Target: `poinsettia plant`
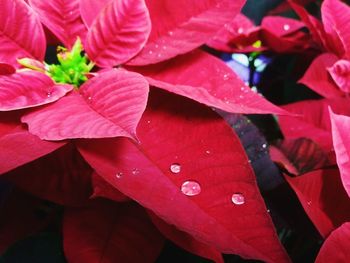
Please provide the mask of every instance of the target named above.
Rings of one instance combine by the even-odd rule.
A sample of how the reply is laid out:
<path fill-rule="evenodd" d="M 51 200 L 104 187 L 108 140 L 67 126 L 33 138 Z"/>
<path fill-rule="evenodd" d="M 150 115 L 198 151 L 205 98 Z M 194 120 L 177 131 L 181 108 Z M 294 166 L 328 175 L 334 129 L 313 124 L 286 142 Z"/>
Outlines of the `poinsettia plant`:
<path fill-rule="evenodd" d="M 148 0 L 48 0 L 0 0 L 0 94 L 0 241 L 1 261 L 18 262 L 24 256 L 30 261 L 85 262 L 162 262 L 170 243 L 197 256 L 193 261 L 240 262 L 251 259 L 267 262 L 330 262 L 333 258 L 346 263 L 349 214 L 349 158 L 350 142 L 346 133 L 350 122 L 348 106 L 348 60 L 347 25 L 349 6 L 338 0 L 324 0 L 321 7 L 322 21 L 308 13 L 302 4 L 318 9 L 317 1 L 283 1 L 262 19 L 261 25 L 255 25 L 242 11 L 255 1 L 240 0 L 198 0 L 194 1 Z M 287 68 L 294 79 L 304 75 L 299 81 L 324 97 L 316 100 L 303 100 L 277 107 L 267 99 L 292 85 L 272 87 L 266 93 L 264 80 L 279 58 L 287 55 L 291 62 L 278 68 Z M 247 54 L 250 74 L 254 74 L 255 65 L 262 54 L 271 60 L 253 90 L 220 56 L 237 52 Z M 289 245 L 294 234 L 303 241 L 312 239 L 312 248 L 303 250 L 301 243 Z M 271 79 L 286 79 L 279 71 Z M 343 254 L 335 255 L 335 247 L 340 247 Z M 293 12 L 293 18 L 285 17 L 283 12 Z M 313 250 L 310 257 L 304 250 Z M 34 251 L 29 257 L 25 250 Z"/>

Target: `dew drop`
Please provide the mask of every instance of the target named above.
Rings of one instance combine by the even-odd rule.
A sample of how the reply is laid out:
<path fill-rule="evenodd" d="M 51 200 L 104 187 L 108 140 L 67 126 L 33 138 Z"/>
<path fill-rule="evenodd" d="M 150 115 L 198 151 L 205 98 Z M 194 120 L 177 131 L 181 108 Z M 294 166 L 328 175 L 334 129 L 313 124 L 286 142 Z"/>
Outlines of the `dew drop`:
<path fill-rule="evenodd" d="M 159 58 L 162 57 L 162 54 L 158 53 L 157 57 Z"/>
<path fill-rule="evenodd" d="M 155 48 L 159 48 L 159 45 L 157 44 L 155 44 Z"/>
<path fill-rule="evenodd" d="M 224 74 L 223 77 L 224 80 L 228 80 L 229 78 L 229 74 Z"/>
<path fill-rule="evenodd" d="M 132 174 L 134 175 L 138 175 L 140 172 L 140 170 L 136 168 L 132 169 Z"/>
<path fill-rule="evenodd" d="M 151 49 L 148 53 L 151 55 L 152 53 L 153 55 L 153 51 Z"/>
<path fill-rule="evenodd" d="M 116 174 L 116 178 L 119 179 L 123 176 L 123 173 L 121 172 L 117 172 Z"/>
<path fill-rule="evenodd" d="M 239 98 L 242 99 L 245 97 L 243 95 L 239 95 Z"/>
<path fill-rule="evenodd" d="M 171 36 L 174 34 L 173 31 L 169 31 L 168 34 Z"/>
<path fill-rule="evenodd" d="M 312 203 L 312 201 L 308 201 L 307 204 L 309 207 Z"/>
<path fill-rule="evenodd" d="M 231 199 L 233 204 L 237 205 L 241 205 L 245 203 L 245 199 L 243 195 L 240 193 L 235 193 L 233 194 Z"/>
<path fill-rule="evenodd" d="M 170 170 L 171 172 L 175 174 L 177 174 L 181 172 L 181 165 L 178 163 L 173 163 L 172 165 L 171 163 Z"/>
<path fill-rule="evenodd" d="M 186 195 L 189 196 L 195 196 L 201 193 L 201 187 L 199 183 L 198 182 L 189 180 L 184 182 L 181 187 L 181 192 Z"/>
<path fill-rule="evenodd" d="M 244 29 L 240 27 L 241 28 L 238 28 L 237 32 L 238 34 L 242 34 L 244 30 Z"/>
<path fill-rule="evenodd" d="M 73 11 L 70 11 L 69 14 L 72 15 L 73 13 Z"/>
<path fill-rule="evenodd" d="M 263 149 L 267 148 L 267 144 L 265 142 L 262 146 L 262 148 L 265 148 Z"/>
<path fill-rule="evenodd" d="M 90 102 L 92 101 L 92 97 L 90 96 L 87 98 L 89 103 Z"/>
<path fill-rule="evenodd" d="M 50 98 L 52 94 L 51 92 L 47 92 L 47 97 Z"/>
<path fill-rule="evenodd" d="M 286 32 L 287 31 L 290 29 L 290 25 L 286 24 L 284 24 L 283 28 Z"/>
<path fill-rule="evenodd" d="M 147 124 L 150 124 L 152 122 L 149 120 L 147 120 Z"/>
<path fill-rule="evenodd" d="M 205 152 L 206 154 L 210 154 L 212 152 L 210 150 L 206 150 Z"/>
<path fill-rule="evenodd" d="M 168 48 L 166 46 L 162 46 L 162 49 L 165 50 Z"/>

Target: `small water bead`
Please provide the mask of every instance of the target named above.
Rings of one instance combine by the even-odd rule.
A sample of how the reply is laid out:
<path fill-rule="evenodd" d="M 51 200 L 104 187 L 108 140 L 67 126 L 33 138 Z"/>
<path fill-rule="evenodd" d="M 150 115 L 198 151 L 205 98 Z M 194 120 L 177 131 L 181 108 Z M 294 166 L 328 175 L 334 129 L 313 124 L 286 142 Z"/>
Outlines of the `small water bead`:
<path fill-rule="evenodd" d="M 245 199 L 243 195 L 240 193 L 235 193 L 233 194 L 231 199 L 233 204 L 238 205 L 243 205 L 245 203 Z"/>
<path fill-rule="evenodd" d="M 265 142 L 262 146 L 262 148 L 265 148 L 263 149 L 267 148 L 267 144 Z"/>
<path fill-rule="evenodd" d="M 148 52 L 151 56 L 153 53 L 153 51 L 151 50 Z"/>
<path fill-rule="evenodd" d="M 165 50 L 168 48 L 166 46 L 162 46 L 162 49 Z"/>
<path fill-rule="evenodd" d="M 308 201 L 307 204 L 309 207 L 312 203 L 312 201 Z"/>
<path fill-rule="evenodd" d="M 181 165 L 178 163 L 173 163 L 172 165 L 171 163 L 170 170 L 171 172 L 175 174 L 177 174 L 181 172 Z"/>
<path fill-rule="evenodd" d="M 189 196 L 195 196 L 201 193 L 201 187 L 199 183 L 195 181 L 189 180 L 184 182 L 181 187 L 181 192 L 186 195 Z"/>
<path fill-rule="evenodd" d="M 283 26 L 283 28 L 286 32 L 287 31 L 290 29 L 290 25 L 286 24 Z"/>
<path fill-rule="evenodd" d="M 155 48 L 158 48 L 160 46 L 157 44 L 155 44 Z"/>
<path fill-rule="evenodd" d="M 133 176 L 134 175 L 138 175 L 140 172 L 140 170 L 136 168 L 135 167 L 132 171 Z"/>
<path fill-rule="evenodd" d="M 169 31 L 168 33 L 171 37 L 174 33 L 173 31 Z"/>
<path fill-rule="evenodd" d="M 47 93 L 47 97 L 50 98 L 52 94 L 50 91 L 48 92 Z"/>
<path fill-rule="evenodd" d="M 244 31 L 244 29 L 240 27 L 241 28 L 238 28 L 237 32 L 238 34 L 242 34 Z"/>
<path fill-rule="evenodd" d="M 116 174 L 116 178 L 119 179 L 123 176 L 123 173 L 121 172 L 117 172 Z"/>
<path fill-rule="evenodd" d="M 228 80 L 229 78 L 229 74 L 224 74 L 223 77 L 224 80 Z"/>
<path fill-rule="evenodd" d="M 210 150 L 206 150 L 205 152 L 206 154 L 210 154 L 212 152 Z"/>

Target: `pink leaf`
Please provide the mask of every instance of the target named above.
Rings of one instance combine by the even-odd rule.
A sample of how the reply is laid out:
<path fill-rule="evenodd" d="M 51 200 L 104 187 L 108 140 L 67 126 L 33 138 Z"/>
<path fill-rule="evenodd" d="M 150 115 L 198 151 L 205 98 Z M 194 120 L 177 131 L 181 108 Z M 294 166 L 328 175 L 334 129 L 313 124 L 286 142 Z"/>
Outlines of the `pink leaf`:
<path fill-rule="evenodd" d="M 313 61 L 304 75 L 299 81 L 300 82 L 324 97 L 329 98 L 342 96 L 342 93 L 337 87 L 331 78 L 330 74 L 328 72 L 327 68 L 331 67 L 338 59 L 334 54 L 328 53 L 324 53 L 313 60 Z"/>
<path fill-rule="evenodd" d="M 350 55 L 350 43 L 349 45 L 350 37 L 350 8 L 344 3 L 340 1 L 336 0 L 325 0 L 321 7 L 322 19 L 325 31 L 326 31 L 328 39 L 332 46 L 334 51 L 338 54 L 344 55 Z"/>
<path fill-rule="evenodd" d="M 72 263 L 122 262 L 139 263 L 137 262 L 151 263 L 155 262 L 163 246 L 163 238 L 148 219 L 146 214 L 140 207 L 130 204 L 117 204 L 107 201 L 93 202 L 89 207 L 72 209 L 67 209 L 65 213 L 63 230 L 64 240 L 64 250 L 67 260 Z"/>
<path fill-rule="evenodd" d="M 144 65 L 151 64 L 166 60 L 175 56 L 186 53 L 204 44 L 210 39 L 227 23 L 231 22 L 235 15 L 239 13 L 246 0 L 198 0 L 194 2 L 185 0 L 171 1 L 173 0 L 146 0 L 147 6 L 150 12 L 152 24 L 152 31 L 145 47 L 136 57 L 129 62 L 130 65 Z"/>
<path fill-rule="evenodd" d="M 350 72 L 350 61 L 346 60 L 338 60 L 332 67 L 328 68 L 328 70 L 334 81 L 342 92 L 346 93 L 350 93 L 350 80 L 349 76 Z"/>
<path fill-rule="evenodd" d="M 121 70 L 111 70 L 99 74 L 80 87 L 80 94 L 75 91 L 57 102 L 48 106 L 27 114 L 21 120 L 28 124 L 30 132 L 38 136 L 43 139 L 52 140 L 61 140 L 69 138 L 98 138 L 124 136 L 135 138 L 137 124 L 146 106 L 148 94 L 148 84 L 144 78 L 138 74 Z"/>
<path fill-rule="evenodd" d="M 349 199 L 342 185 L 338 170 L 336 169 L 326 169 L 320 170 L 313 171 L 298 177 L 292 178 L 288 176 L 284 176 L 297 195 L 305 211 L 320 233 L 324 237 L 328 236 L 332 231 L 343 223 L 350 220 L 350 204 Z"/>
<path fill-rule="evenodd" d="M 71 206 L 78 206 L 87 202 L 92 191 L 91 186 L 91 176 L 92 170 L 76 150 L 72 144 L 67 144 L 56 151 L 11 171 L 3 176 L 18 187 L 40 198 L 64 205 Z"/>
<path fill-rule="evenodd" d="M 333 49 L 328 48 L 328 39 L 325 31 L 324 30 L 322 23 L 317 19 L 309 14 L 308 13 L 305 8 L 304 8 L 298 4 L 294 3 L 294 1 L 292 0 L 288 0 L 289 3 L 305 25 L 307 26 L 310 31 L 312 36 L 315 41 L 315 43 L 321 47 L 329 50 L 329 51 Z"/>
<path fill-rule="evenodd" d="M 0 131 L 3 130 L 0 134 L 0 175 L 10 170 L 39 158 L 59 148 L 66 143 L 56 143 L 44 141 L 41 140 L 37 137 L 31 134 L 20 125 L 16 126 L 6 123 L 0 122 Z"/>
<path fill-rule="evenodd" d="M 55 101 L 64 96 L 65 94 L 74 88 L 70 85 L 56 84 L 46 75 L 42 73 L 30 70 L 31 71 L 23 71 L 10 75 L 0 75 L 0 111 L 7 111 L 32 107 L 47 104 Z"/>
<path fill-rule="evenodd" d="M 80 16 L 79 4 L 80 0 L 48 0 L 44 1 L 38 0 L 29 0 L 31 7 L 38 13 L 39 17 L 45 26 L 50 29 L 67 48 L 71 49 L 76 40 L 78 36 L 84 41 L 87 30 Z"/>
<path fill-rule="evenodd" d="M 210 47 L 225 52 L 233 52 L 240 49 L 247 48 L 245 49 L 251 48 L 253 51 L 261 49 L 252 46 L 259 38 L 260 27 L 255 26 L 247 17 L 242 14 L 238 14 L 231 22 L 226 24 L 222 29 L 217 32 L 213 38 L 205 43 Z"/>
<path fill-rule="evenodd" d="M 121 64 L 125 62 L 137 54 L 144 46 L 151 30 L 151 24 L 147 8 L 143 0 L 112 0 L 102 10 L 92 24 L 87 36 L 86 47 L 86 51 L 90 59 L 91 60 L 101 67 L 110 67 Z"/>
<path fill-rule="evenodd" d="M 140 144 L 136 145 L 126 138 L 109 139 L 80 142 L 80 151 L 88 162 L 103 178 L 123 193 L 150 209 L 164 220 L 204 243 L 215 248 L 221 252 L 238 254 L 246 258 L 255 258 L 271 262 L 288 262 L 287 257 L 277 238 L 274 228 L 256 184 L 254 175 L 239 139 L 225 122 L 210 109 L 180 97 L 157 91 L 150 96 L 149 108 L 145 112 L 138 127 Z"/>
<path fill-rule="evenodd" d="M 294 103 L 283 106 L 284 109 L 299 116 L 279 116 L 279 123 L 285 137 L 288 138 L 294 138 L 305 137 L 314 141 L 318 144 L 329 153 L 333 147 L 331 136 L 331 124 L 328 110 L 328 106 L 332 107 L 334 111 L 340 114 L 350 114 L 350 109 L 348 106 L 348 99 L 342 98 L 337 98 L 335 99 L 309 100 Z"/>
<path fill-rule="evenodd" d="M 218 108 L 229 112 L 246 113 L 273 113 L 282 114 L 286 112 L 266 100 L 251 90 L 243 82 L 224 62 L 202 51 L 196 51 L 186 55 L 178 57 L 172 60 L 152 66 L 142 67 L 135 67 L 131 69 L 139 72 L 145 76 L 151 85 L 161 88 L 166 90 L 192 99 L 209 106 Z"/>
<path fill-rule="evenodd" d="M 269 31 L 277 36 L 281 37 L 290 34 L 294 33 L 304 27 L 305 27 L 305 24 L 297 20 L 289 18 L 278 16 L 265 16 L 263 20 L 261 26 L 264 29 Z"/>
<path fill-rule="evenodd" d="M 350 239 L 350 223 L 345 223 L 333 232 L 331 234 L 326 240 L 321 248 L 317 257 L 315 263 L 324 263 L 335 262 L 344 263 L 349 261 L 350 255 L 349 247 Z"/>
<path fill-rule="evenodd" d="M 16 71 L 16 69 L 12 66 L 11 65 L 6 63 L 1 63 L 0 61 L 0 76 L 3 75 L 10 75 L 15 73 Z"/>
<path fill-rule="evenodd" d="M 193 238 L 193 237 L 186 233 L 177 229 L 177 228 L 172 225 L 169 225 L 154 214 L 149 212 L 150 217 L 152 221 L 160 232 L 167 238 L 173 242 L 178 246 L 192 253 L 205 258 L 210 259 L 217 263 L 224 263 L 222 255 L 218 250 L 203 243 Z"/>
<path fill-rule="evenodd" d="M 94 198 L 103 197 L 117 202 L 121 202 L 130 201 L 130 199 L 126 196 L 120 192 L 114 187 L 106 181 L 99 175 L 95 172 L 92 175 L 93 193 L 91 197 L 89 198 Z"/>
<path fill-rule="evenodd" d="M 36 15 L 23 0 L 1 0 L 0 5 L 1 5 L 0 12 L 0 44 L 1 48 L 0 57 L 0 61 L 8 63 L 15 66 L 17 63 L 16 59 L 24 57 L 33 57 L 39 60 L 43 60 L 45 55 L 46 45 L 44 33 L 41 23 Z"/>
<path fill-rule="evenodd" d="M 95 18 L 97 17 L 99 13 L 106 5 L 110 0 L 98 0 L 100 1 L 92 0 L 80 0 L 80 12 L 83 20 L 86 26 L 87 26 L 89 29 L 92 24 Z"/>
<path fill-rule="evenodd" d="M 336 115 L 330 108 L 330 114 L 332 125 L 332 133 L 334 149 L 336 154 L 338 167 L 339 167 L 342 180 L 344 187 L 350 197 L 350 157 L 349 153 L 350 149 L 350 138 L 348 133 L 350 128 L 350 117 L 342 115 Z"/>

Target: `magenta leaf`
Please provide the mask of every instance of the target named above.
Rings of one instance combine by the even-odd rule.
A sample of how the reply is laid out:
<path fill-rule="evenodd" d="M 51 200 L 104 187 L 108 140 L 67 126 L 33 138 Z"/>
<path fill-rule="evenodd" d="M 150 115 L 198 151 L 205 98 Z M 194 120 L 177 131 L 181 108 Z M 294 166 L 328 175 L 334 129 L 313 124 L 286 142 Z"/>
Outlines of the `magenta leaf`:
<path fill-rule="evenodd" d="M 61 140 L 69 138 L 98 138 L 124 136 L 135 138 L 136 134 L 136 126 L 146 106 L 148 94 L 148 84 L 144 78 L 136 73 L 120 70 L 113 69 L 99 74 L 81 86 L 79 93 L 75 91 L 68 95 L 62 98 L 57 102 L 48 106 L 27 114 L 21 120 L 28 124 L 30 132 L 38 136 L 42 139 L 53 140 Z"/>
<path fill-rule="evenodd" d="M 251 90 L 244 83 L 225 63 L 211 55 L 201 51 L 196 51 L 189 54 L 177 57 L 175 59 L 152 66 L 142 67 L 135 67 L 131 69 L 137 71 L 146 76 L 150 84 L 157 87 L 192 99 L 204 104 L 230 112 L 243 113 L 271 113 L 282 114 L 286 112 L 266 100 Z"/>
<path fill-rule="evenodd" d="M 233 20 L 225 25 L 224 27 L 217 32 L 213 38 L 205 43 L 210 47 L 225 52 L 234 52 L 243 48 L 252 49 L 252 52 L 261 49 L 256 47 L 252 46 L 259 38 L 260 27 L 256 27 L 252 21 L 248 18 L 242 14 L 237 14 Z"/>
<path fill-rule="evenodd" d="M 156 260 L 163 246 L 164 239 L 152 224 L 143 210 L 134 204 L 117 204 L 107 201 L 100 200 L 99 202 L 95 202 L 84 208 L 67 209 L 64 216 L 63 232 L 64 238 L 64 250 L 67 260 L 71 263 L 126 262 L 135 263 L 139 262 L 152 263 Z"/>
<path fill-rule="evenodd" d="M 326 240 L 321 248 L 317 257 L 315 263 L 342 262 L 346 262 L 349 260 L 350 256 L 349 246 L 348 245 L 350 241 L 350 222 L 345 223 L 333 232 L 330 235 Z"/>
<path fill-rule="evenodd" d="M 153 223 L 157 228 L 166 238 L 170 240 L 178 246 L 192 253 L 205 258 L 213 260 L 216 263 L 224 263 L 222 255 L 218 250 L 213 247 L 207 245 L 195 239 L 190 235 L 185 232 L 179 230 L 174 226 L 168 224 L 151 212 L 149 212 L 150 217 Z"/>
<path fill-rule="evenodd" d="M 22 0 L 1 0 L 0 23 L 0 44 L 1 48 L 0 57 L 0 61 L 13 65 L 17 64 L 16 58 L 29 57 L 33 57 L 39 60 L 43 60 L 46 48 L 46 44 L 44 32 L 41 24 L 37 16 L 27 4 Z"/>
<path fill-rule="evenodd" d="M 321 235 L 324 237 L 328 236 L 332 231 L 343 223 L 350 220 L 350 207 L 349 198 L 342 185 L 338 169 L 331 168 L 331 169 L 318 170 L 310 172 L 301 176 L 293 178 L 285 176 L 286 179 L 295 192 L 305 211 Z"/>
<path fill-rule="evenodd" d="M 80 10 L 81 16 L 86 26 L 87 26 L 89 29 L 92 24 L 95 18 L 97 17 L 99 13 L 105 6 L 110 0 L 98 0 L 100 1 L 92 0 L 80 0 Z"/>
<path fill-rule="evenodd" d="M 345 189 L 350 197 L 350 157 L 349 153 L 350 149 L 350 138 L 348 133 L 350 126 L 350 117 L 342 115 L 336 115 L 330 108 L 330 114 L 332 125 L 332 133 L 334 149 L 336 154 L 338 167 L 339 167 L 342 180 Z"/>
<path fill-rule="evenodd" d="M 76 150 L 73 145 L 69 143 L 52 153 L 38 159 L 32 162 L 22 166 L 7 173 L 3 177 L 16 185 L 17 187 L 45 200 L 49 200 L 55 203 L 70 206 L 78 206 L 87 202 L 92 191 L 91 182 L 91 176 L 92 170 Z"/>
<path fill-rule="evenodd" d="M 185 0 L 171 1 L 173 0 L 145 0 L 150 13 L 152 24 L 152 31 L 145 47 L 135 58 L 131 60 L 128 64 L 133 65 L 145 65 L 160 62 L 192 50 L 204 44 L 210 39 L 227 23 L 231 22 L 235 15 L 239 13 L 246 0 L 198 0 L 194 2 Z"/>
<path fill-rule="evenodd" d="M 333 81 L 327 69 L 328 68 L 333 66 L 338 59 L 334 54 L 328 53 L 324 53 L 313 60 L 313 61 L 304 75 L 299 81 L 300 82 L 324 97 L 329 98 L 342 96 L 342 93 L 337 87 Z"/>
<path fill-rule="evenodd" d="M 277 36 L 281 37 L 290 34 L 294 33 L 304 27 L 305 27 L 305 24 L 297 20 L 289 18 L 278 16 L 266 16 L 263 20 L 261 26 L 264 29 L 269 31 Z"/>
<path fill-rule="evenodd" d="M 338 60 L 332 67 L 328 68 L 328 70 L 334 81 L 342 92 L 346 93 L 350 93 L 350 80 L 349 76 L 350 72 L 350 61 L 346 60 Z"/>
<path fill-rule="evenodd" d="M 343 114 L 347 115 L 350 114 L 350 109 L 348 106 L 348 99 L 344 98 L 334 98 L 336 99 L 307 100 L 294 103 L 283 106 L 284 109 L 299 116 L 279 116 L 279 121 L 280 127 L 285 137 L 290 139 L 294 138 L 305 137 L 311 139 L 328 152 L 333 149 L 331 130 L 331 123 L 328 108 L 330 105 L 334 111 L 339 114 Z"/>
<path fill-rule="evenodd" d="M 138 127 L 139 144 L 134 144 L 126 138 L 82 141 L 79 149 L 83 156 L 99 175 L 123 193 L 154 212 L 165 221 L 188 233 L 197 239 L 221 252 L 238 254 L 246 258 L 254 258 L 272 262 L 288 262 L 288 258 L 277 238 L 274 228 L 256 184 L 254 175 L 239 139 L 225 122 L 211 110 L 186 99 L 156 90 L 150 97 L 149 107 L 145 112 Z"/>
<path fill-rule="evenodd" d="M 305 8 L 296 3 L 295 4 L 293 0 L 288 0 L 289 3 L 294 10 L 300 18 L 304 24 L 308 27 L 312 36 L 315 41 L 315 43 L 321 47 L 332 50 L 328 48 L 328 39 L 326 35 L 326 33 L 321 22 L 316 18 L 309 14 L 308 13 Z"/>
<path fill-rule="evenodd" d="M 151 30 L 151 24 L 147 8 L 143 0 L 112 0 L 102 9 L 98 16 L 94 21 L 88 33 L 86 43 L 86 51 L 90 60 L 91 60 L 101 67 L 110 67 L 121 64 L 135 56 L 144 46 Z"/>
<path fill-rule="evenodd" d="M 29 133 L 25 128 L 20 125 L 16 126 L 6 123 L 1 122 L 0 125 L 0 175 L 15 168 L 32 161 L 45 155 L 59 148 L 66 143 L 61 143 L 42 141 L 37 137 Z"/>
<path fill-rule="evenodd" d="M 56 84 L 46 75 L 39 72 L 29 70 L 27 71 L 20 71 L 11 75 L 0 75 L 0 111 L 7 111 L 20 109 L 43 105 L 53 102 L 61 98 L 68 92 L 72 90 L 74 86 L 63 84 Z"/>
<path fill-rule="evenodd" d="M 340 1 L 336 0 L 325 0 L 321 7 L 322 19 L 325 31 L 326 31 L 328 39 L 332 46 L 334 51 L 338 54 L 347 55 L 349 58 L 350 54 L 350 23 L 350 8 L 344 3 Z"/>
<path fill-rule="evenodd" d="M 38 0 L 29 0 L 31 7 L 37 12 L 40 19 L 45 26 L 51 30 L 55 35 L 67 48 L 71 49 L 76 40 L 78 36 L 84 41 L 87 30 L 80 16 L 79 0 L 65 0 L 61 1 L 51 0 L 44 1 Z"/>

